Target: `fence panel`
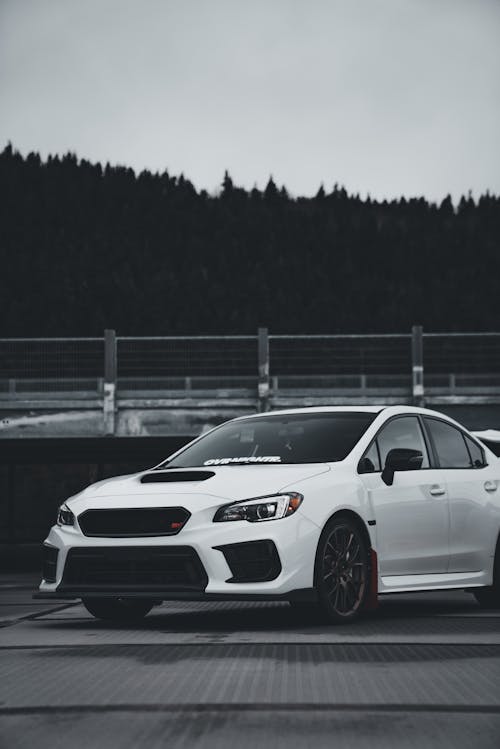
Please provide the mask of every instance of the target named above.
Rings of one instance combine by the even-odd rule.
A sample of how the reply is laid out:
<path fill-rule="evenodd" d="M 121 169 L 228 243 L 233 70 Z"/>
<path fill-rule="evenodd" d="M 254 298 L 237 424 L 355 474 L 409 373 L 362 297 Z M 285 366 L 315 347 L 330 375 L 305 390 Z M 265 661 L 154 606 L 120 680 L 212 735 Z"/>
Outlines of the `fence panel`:
<path fill-rule="evenodd" d="M 257 380 L 257 336 L 195 336 L 191 337 L 121 337 L 117 338 L 118 388 L 121 392 L 134 390 L 177 391 L 182 390 L 189 394 L 193 391 L 220 390 L 255 389 Z"/>
<path fill-rule="evenodd" d="M 315 375 L 396 374 L 407 374 L 411 372 L 411 335 L 336 335 L 290 336 L 270 335 L 270 366 L 272 375 Z"/>
<path fill-rule="evenodd" d="M 94 394 L 101 389 L 103 373 L 104 343 L 102 338 L 60 338 L 20 339 L 0 339 L 0 391 L 4 393 L 9 392 L 13 397 L 31 393 L 58 392 L 69 393 L 86 391 Z"/>
<path fill-rule="evenodd" d="M 500 373 L 500 333 L 424 333 L 424 364 L 426 376 L 450 373 L 457 375 L 475 374 L 492 375 Z"/>

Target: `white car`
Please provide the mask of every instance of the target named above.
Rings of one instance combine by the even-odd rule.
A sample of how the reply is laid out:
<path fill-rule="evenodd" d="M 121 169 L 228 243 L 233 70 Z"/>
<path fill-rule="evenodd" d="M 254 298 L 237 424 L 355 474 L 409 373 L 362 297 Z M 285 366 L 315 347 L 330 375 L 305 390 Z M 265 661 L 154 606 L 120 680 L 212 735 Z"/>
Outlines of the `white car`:
<path fill-rule="evenodd" d="M 298 607 L 320 607 L 332 622 L 349 621 L 376 604 L 378 594 L 469 588 L 481 605 L 494 607 L 500 605 L 500 463 L 497 457 L 473 435 L 447 416 L 423 408 L 355 406 L 294 409 L 238 418 L 212 429 L 151 470 L 97 482 L 65 502 L 59 509 L 57 521 L 46 539 L 43 578 L 37 597 L 80 598 L 90 613 L 102 619 L 130 619 L 145 616 L 155 604 L 165 600 L 285 600 Z"/>

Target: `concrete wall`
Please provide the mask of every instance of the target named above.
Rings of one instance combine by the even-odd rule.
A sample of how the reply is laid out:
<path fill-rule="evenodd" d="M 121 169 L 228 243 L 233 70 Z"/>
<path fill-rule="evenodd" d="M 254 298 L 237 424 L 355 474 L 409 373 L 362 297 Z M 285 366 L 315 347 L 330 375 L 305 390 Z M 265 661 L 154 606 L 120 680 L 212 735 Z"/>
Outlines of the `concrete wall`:
<path fill-rule="evenodd" d="M 164 438 L 82 439 L 65 440 L 55 439 L 33 440 L 0 440 L 0 543 L 41 542 L 54 522 L 58 506 L 67 498 L 91 483 L 107 477 L 133 472 L 155 465 L 188 441 L 189 437 Z"/>
<path fill-rule="evenodd" d="M 173 437 L 196 436 L 206 429 L 238 416 L 255 413 L 259 408 L 259 402 L 255 398 L 232 397 L 207 398 L 202 397 L 194 399 L 130 399 L 117 401 L 111 425 L 109 418 L 105 417 L 102 404 L 92 401 L 48 401 L 0 402 L 0 439 L 102 438 L 109 436 L 124 438 Z M 473 429 L 500 428 L 500 398 L 482 396 L 478 397 L 444 397 L 427 399 L 428 407 L 447 413 Z M 316 394 L 312 395 L 281 396 L 269 398 L 270 410 L 309 406 L 370 404 L 383 405 L 410 403 L 411 399 L 398 396 L 372 396 L 360 398 Z"/>

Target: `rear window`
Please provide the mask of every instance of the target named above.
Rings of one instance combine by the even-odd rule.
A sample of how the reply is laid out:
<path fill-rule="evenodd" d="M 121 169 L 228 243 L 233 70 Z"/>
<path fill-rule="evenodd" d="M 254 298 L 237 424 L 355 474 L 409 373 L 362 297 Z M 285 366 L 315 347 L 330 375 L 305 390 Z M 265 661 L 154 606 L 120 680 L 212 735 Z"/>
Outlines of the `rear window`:
<path fill-rule="evenodd" d="M 226 423 L 187 448 L 175 458 L 161 465 L 168 468 L 246 464 L 291 464 L 341 461 L 348 455 L 377 415 L 377 413 L 353 412 L 280 415 L 245 419 Z"/>
<path fill-rule="evenodd" d="M 472 461 L 474 467 L 483 467 L 485 463 L 484 453 L 480 446 L 467 435 L 463 435 L 470 453 Z"/>
<path fill-rule="evenodd" d="M 471 457 L 467 448 L 463 434 L 453 426 L 433 418 L 425 418 L 425 422 L 431 434 L 435 446 L 440 468 L 468 468 L 472 467 Z"/>

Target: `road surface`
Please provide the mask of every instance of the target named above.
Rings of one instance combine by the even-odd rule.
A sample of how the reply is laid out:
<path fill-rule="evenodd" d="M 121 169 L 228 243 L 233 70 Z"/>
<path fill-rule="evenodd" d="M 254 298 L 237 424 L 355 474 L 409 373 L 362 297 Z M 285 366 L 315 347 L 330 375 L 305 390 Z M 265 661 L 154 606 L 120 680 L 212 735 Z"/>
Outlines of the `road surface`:
<path fill-rule="evenodd" d="M 384 598 L 377 612 L 355 625 L 330 627 L 279 603 L 169 603 L 156 608 L 142 623 L 123 626 L 101 623 L 91 618 L 80 604 L 31 601 L 31 578 L 2 578 L 0 612 L 0 746 L 4 749 L 86 749 L 90 747 L 169 749 L 284 747 L 380 749 L 470 749 L 500 749 L 500 612 L 481 612 L 470 595 L 460 592 Z"/>

